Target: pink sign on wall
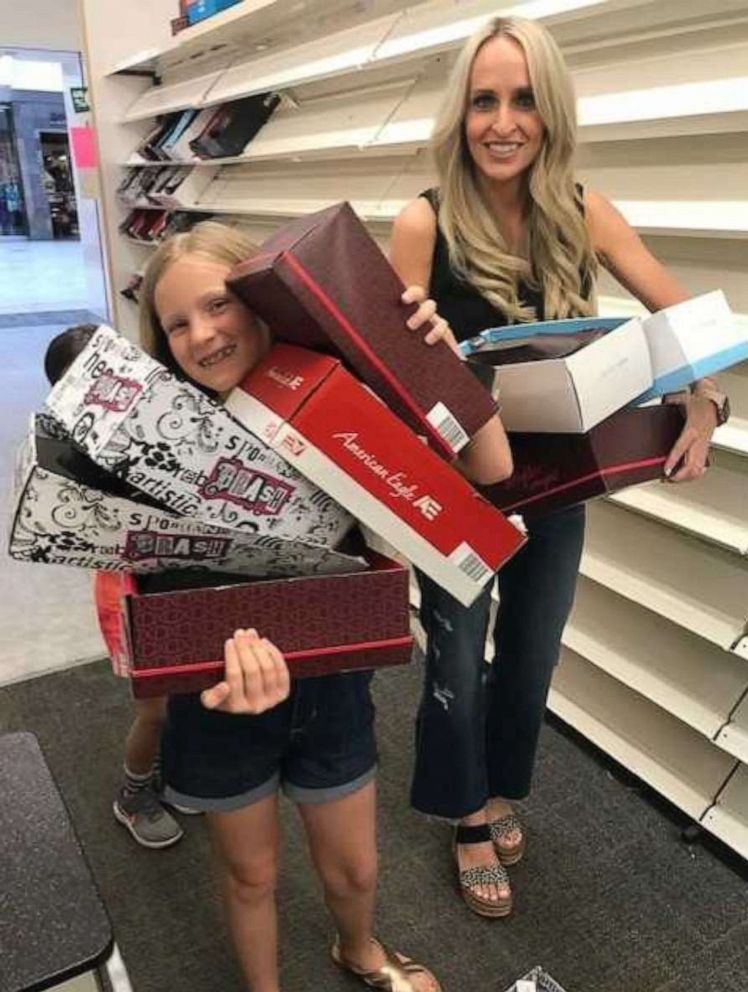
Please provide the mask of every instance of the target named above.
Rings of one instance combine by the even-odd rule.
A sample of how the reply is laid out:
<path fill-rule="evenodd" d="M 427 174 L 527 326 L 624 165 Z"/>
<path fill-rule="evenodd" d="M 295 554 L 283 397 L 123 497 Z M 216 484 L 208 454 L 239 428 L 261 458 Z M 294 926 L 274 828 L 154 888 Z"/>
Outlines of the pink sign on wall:
<path fill-rule="evenodd" d="M 98 157 L 94 129 L 89 126 L 73 126 L 70 130 L 74 163 L 77 169 L 96 168 L 98 164 Z"/>

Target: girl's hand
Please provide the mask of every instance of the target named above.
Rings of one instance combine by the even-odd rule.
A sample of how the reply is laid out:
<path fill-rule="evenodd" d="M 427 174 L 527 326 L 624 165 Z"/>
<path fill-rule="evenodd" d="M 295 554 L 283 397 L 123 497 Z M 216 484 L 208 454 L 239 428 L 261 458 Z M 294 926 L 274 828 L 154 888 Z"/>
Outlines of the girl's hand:
<path fill-rule="evenodd" d="M 277 705 L 288 697 L 290 690 L 290 679 L 286 662 L 277 647 L 265 638 L 260 638 L 255 629 L 243 630 L 239 629 L 225 643 L 225 679 L 201 694 L 202 704 L 207 708 L 235 714 L 259 714 Z"/>
<path fill-rule="evenodd" d="M 419 303 L 418 308 L 406 322 L 406 326 L 413 331 L 426 327 L 427 332 L 423 340 L 428 344 L 432 345 L 439 341 L 445 341 L 460 359 L 464 361 L 464 357 L 452 332 L 447 321 L 437 313 L 435 301 L 426 298 L 426 291 L 420 286 L 414 285 L 408 287 L 401 296 L 402 303 Z"/>
<path fill-rule="evenodd" d="M 664 467 L 665 476 L 669 482 L 682 482 L 696 479 L 704 475 L 707 469 L 707 459 L 711 437 L 717 425 L 717 417 L 714 405 L 709 399 L 694 392 L 687 401 L 687 419 L 683 430 L 670 453 Z M 675 474 L 671 474 L 680 461 L 682 465 Z"/>

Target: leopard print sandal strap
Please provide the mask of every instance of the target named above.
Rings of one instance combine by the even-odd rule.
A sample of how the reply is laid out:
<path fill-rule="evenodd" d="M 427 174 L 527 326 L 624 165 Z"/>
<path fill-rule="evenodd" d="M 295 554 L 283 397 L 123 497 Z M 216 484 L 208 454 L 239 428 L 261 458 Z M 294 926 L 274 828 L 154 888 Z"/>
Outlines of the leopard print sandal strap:
<path fill-rule="evenodd" d="M 526 842 L 524 829 L 522 824 L 515 813 L 511 812 L 493 821 L 488 824 L 490 836 L 499 859 L 503 865 L 512 865 L 517 863 L 523 856 Z M 511 847 L 502 842 L 512 831 L 519 831 L 520 835 L 519 841 Z"/>

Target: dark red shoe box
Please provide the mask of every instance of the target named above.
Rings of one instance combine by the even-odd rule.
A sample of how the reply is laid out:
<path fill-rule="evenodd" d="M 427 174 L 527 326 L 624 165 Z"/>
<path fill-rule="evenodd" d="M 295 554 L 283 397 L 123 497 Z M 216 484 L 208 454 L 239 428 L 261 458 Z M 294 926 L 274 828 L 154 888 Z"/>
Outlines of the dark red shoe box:
<path fill-rule="evenodd" d="M 263 580 L 230 585 L 145 593 L 137 576 L 128 577 L 124 606 L 133 694 L 138 698 L 177 693 L 202 691 L 221 680 L 224 668 L 224 643 L 238 628 L 253 628 L 277 645 L 285 657 L 293 678 L 404 664 L 410 660 L 413 643 L 409 625 L 408 571 L 405 566 L 376 552 L 366 551 L 370 570 L 343 576 L 321 576 Z"/>
<path fill-rule="evenodd" d="M 379 248 L 348 203 L 342 203 L 288 223 L 263 244 L 259 254 L 237 265 L 226 282 L 269 326 L 278 340 L 337 355 L 414 431 L 423 435 L 438 453 L 449 460 L 496 411 L 496 402 L 446 344 L 425 345 L 423 332 L 409 332 L 404 323 L 416 306 L 406 307 L 400 300 L 404 287 Z"/>
<path fill-rule="evenodd" d="M 667 457 L 683 428 L 684 418 L 680 407 L 671 405 L 624 409 L 614 414 L 585 434 L 511 433 L 509 437 L 514 463 L 514 473 L 507 481 L 479 489 L 490 502 L 506 514 L 539 515 L 568 507 L 630 486 L 664 477 L 663 468 Z"/>

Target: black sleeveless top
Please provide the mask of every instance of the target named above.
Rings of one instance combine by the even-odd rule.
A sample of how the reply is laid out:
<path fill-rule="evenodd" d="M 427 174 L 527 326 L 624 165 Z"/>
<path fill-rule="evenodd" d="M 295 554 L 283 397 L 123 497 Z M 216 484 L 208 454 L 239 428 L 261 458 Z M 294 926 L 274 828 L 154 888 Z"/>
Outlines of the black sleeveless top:
<path fill-rule="evenodd" d="M 439 206 L 437 188 L 432 188 L 418 194 L 429 202 L 437 217 L 436 237 L 432 261 L 429 295 L 436 302 L 439 314 L 447 320 L 457 340 L 464 341 L 477 335 L 488 328 L 504 326 L 508 323 L 505 313 L 491 304 L 475 287 L 458 277 L 451 269 L 447 243 L 438 223 Z M 538 321 L 544 320 L 544 301 L 541 292 L 520 282 L 519 295 L 524 304 L 534 307 Z M 580 209 L 582 209 L 581 186 L 577 186 L 580 196 Z"/>

